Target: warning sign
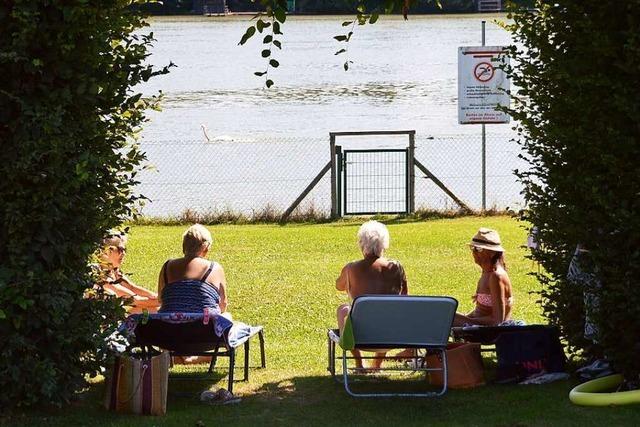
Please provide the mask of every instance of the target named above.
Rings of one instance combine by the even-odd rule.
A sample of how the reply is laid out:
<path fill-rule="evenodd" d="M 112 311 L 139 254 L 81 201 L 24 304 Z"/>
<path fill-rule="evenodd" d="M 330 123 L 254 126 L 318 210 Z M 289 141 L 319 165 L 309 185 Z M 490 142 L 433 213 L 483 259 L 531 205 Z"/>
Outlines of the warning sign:
<path fill-rule="evenodd" d="M 510 99 L 508 93 L 510 86 L 508 78 L 500 67 L 504 64 L 508 64 L 508 59 L 504 54 L 504 48 L 497 46 L 484 46 L 480 47 L 460 47 L 458 58 L 458 108 L 459 124 L 508 123 L 510 118 L 506 113 L 497 110 L 497 106 L 510 106 Z"/>

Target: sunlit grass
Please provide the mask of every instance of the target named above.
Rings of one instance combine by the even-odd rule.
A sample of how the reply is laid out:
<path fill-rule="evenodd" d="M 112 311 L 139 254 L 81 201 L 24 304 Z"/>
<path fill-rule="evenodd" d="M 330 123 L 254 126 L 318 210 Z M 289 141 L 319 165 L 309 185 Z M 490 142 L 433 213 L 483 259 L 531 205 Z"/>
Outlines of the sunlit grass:
<path fill-rule="evenodd" d="M 335 291 L 335 280 L 344 263 L 361 257 L 355 238 L 359 223 L 346 222 L 315 225 L 228 225 L 210 226 L 215 241 L 210 256 L 224 266 L 228 282 L 229 308 L 236 319 L 249 323 L 264 325 L 269 338 L 267 343 L 273 368 L 286 367 L 323 368 L 324 330 L 335 325 L 335 307 L 346 300 L 346 296 Z M 540 311 L 531 292 L 537 290 L 537 282 L 528 274 L 533 266 L 524 257 L 525 232 L 518 223 L 505 217 L 469 218 L 389 224 L 392 243 L 387 255 L 401 261 L 407 273 L 410 293 L 420 295 L 450 295 L 459 300 L 461 311 L 469 311 L 472 307 L 472 298 L 479 275 L 479 269 L 473 262 L 467 243 L 480 226 L 494 227 L 499 230 L 507 252 L 507 259 L 516 299 L 514 316 L 532 323 L 541 321 Z M 155 289 L 159 270 L 167 258 L 181 256 L 181 235 L 186 227 L 145 226 L 132 228 L 125 268 L 139 284 Z"/>
<path fill-rule="evenodd" d="M 562 382 L 545 386 L 489 385 L 470 390 L 451 390 L 441 399 L 403 399 L 361 400 L 348 397 L 342 388 L 331 380 L 326 371 L 326 328 L 335 327 L 335 307 L 347 299 L 334 288 L 335 279 L 346 262 L 361 257 L 354 237 L 360 223 L 354 221 L 312 225 L 218 225 L 209 227 L 215 237 L 211 258 L 223 264 L 227 276 L 231 311 L 235 319 L 265 326 L 267 350 L 267 370 L 251 369 L 249 382 L 236 382 L 233 390 L 244 399 L 234 407 L 208 407 L 198 402 L 197 393 L 209 387 L 226 387 L 226 360 L 220 361 L 215 375 L 208 381 L 188 379 L 205 372 L 205 366 L 175 368 L 185 380 L 171 379 L 167 416 L 160 418 L 140 417 L 108 413 L 100 407 L 101 383 L 82 396 L 82 401 L 59 413 L 11 419 L 11 424 L 47 425 L 140 425 L 195 426 L 199 421 L 204 425 L 345 425 L 552 425 L 600 425 L 605 418 L 609 425 L 635 425 L 640 416 L 640 408 L 631 406 L 619 408 L 584 408 L 573 406 L 567 398 L 572 382 Z M 528 274 L 536 268 L 525 257 L 526 234 L 521 224 L 507 217 L 466 217 L 419 222 L 401 221 L 389 224 L 392 245 L 387 255 L 401 261 L 407 272 L 410 293 L 425 295 L 450 295 L 458 299 L 462 312 L 472 309 L 471 299 L 480 271 L 473 263 L 467 243 L 481 225 L 499 229 L 507 254 L 507 262 L 516 300 L 513 316 L 531 323 L 543 322 L 535 293 L 540 285 Z M 125 268 L 139 284 L 155 290 L 159 271 L 165 259 L 181 256 L 181 235 L 186 226 L 132 226 Z M 252 366 L 258 365 L 257 345 L 253 345 Z"/>

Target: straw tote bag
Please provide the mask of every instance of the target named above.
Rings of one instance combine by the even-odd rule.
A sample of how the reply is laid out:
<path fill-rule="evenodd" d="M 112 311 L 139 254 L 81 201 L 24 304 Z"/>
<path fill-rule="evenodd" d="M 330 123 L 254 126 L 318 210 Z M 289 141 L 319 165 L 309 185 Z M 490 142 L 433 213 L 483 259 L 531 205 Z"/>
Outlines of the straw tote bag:
<path fill-rule="evenodd" d="M 448 370 L 447 381 L 449 388 L 458 389 L 471 388 L 485 384 L 484 372 L 484 368 L 480 351 L 480 344 L 476 343 L 449 343 L 446 350 Z M 443 365 L 441 353 L 428 355 L 425 360 L 427 368 L 442 368 Z M 431 384 L 442 387 L 444 379 L 443 371 L 429 371 L 429 380 Z"/>
<path fill-rule="evenodd" d="M 122 356 L 116 358 L 111 372 L 106 381 L 105 408 L 117 412 L 150 415 L 164 415 L 166 411 L 168 380 L 168 372 L 171 360 L 169 351 L 165 351 L 154 356 L 139 358 L 132 356 Z"/>

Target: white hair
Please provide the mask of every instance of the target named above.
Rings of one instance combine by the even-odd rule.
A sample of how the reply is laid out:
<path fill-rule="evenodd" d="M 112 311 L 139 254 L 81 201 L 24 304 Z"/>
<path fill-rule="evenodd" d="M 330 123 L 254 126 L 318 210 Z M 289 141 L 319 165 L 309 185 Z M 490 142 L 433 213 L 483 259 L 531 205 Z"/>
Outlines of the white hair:
<path fill-rule="evenodd" d="M 372 220 L 364 223 L 360 228 L 357 235 L 360 248 L 364 256 L 369 256 L 373 255 L 378 257 L 382 255 L 383 251 L 389 247 L 390 236 L 387 227 L 383 224 L 377 221 Z"/>
<path fill-rule="evenodd" d="M 209 248 L 213 241 L 211 233 L 203 226 L 199 224 L 194 224 L 186 230 L 183 236 L 183 252 L 186 257 L 196 257 L 204 250 Z"/>

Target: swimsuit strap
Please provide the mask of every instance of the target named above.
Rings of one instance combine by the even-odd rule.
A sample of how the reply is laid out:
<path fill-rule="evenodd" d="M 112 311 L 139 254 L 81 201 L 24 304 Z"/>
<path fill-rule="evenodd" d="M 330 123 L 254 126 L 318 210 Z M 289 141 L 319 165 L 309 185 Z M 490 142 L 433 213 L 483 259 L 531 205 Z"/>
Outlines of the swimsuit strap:
<path fill-rule="evenodd" d="M 207 270 L 204 275 L 199 281 L 206 282 L 206 280 L 212 271 L 216 263 L 214 262 L 216 261 L 211 261 L 211 262 Z"/>

